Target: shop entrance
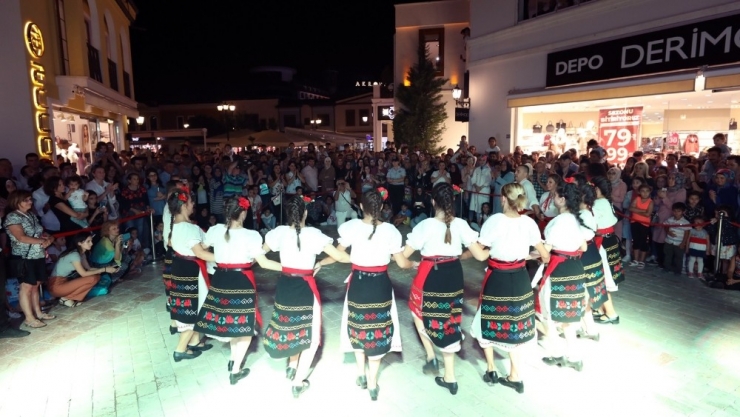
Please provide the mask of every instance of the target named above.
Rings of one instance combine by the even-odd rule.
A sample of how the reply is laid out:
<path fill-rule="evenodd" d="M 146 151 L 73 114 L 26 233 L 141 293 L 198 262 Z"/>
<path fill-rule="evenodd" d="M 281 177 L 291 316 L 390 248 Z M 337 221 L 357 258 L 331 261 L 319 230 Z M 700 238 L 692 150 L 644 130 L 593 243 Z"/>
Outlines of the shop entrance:
<path fill-rule="evenodd" d="M 622 164 L 636 150 L 651 153 L 671 151 L 696 156 L 715 144 L 711 140 L 716 133 L 727 134 L 728 146 L 740 152 L 740 135 L 737 130 L 736 120 L 740 120 L 740 90 L 728 91 L 703 91 L 625 98 L 552 104 L 514 108 L 514 144 L 526 153 L 551 151 L 558 154 L 573 147 L 583 154 L 590 139 L 596 139 L 607 150 L 610 163 Z"/>

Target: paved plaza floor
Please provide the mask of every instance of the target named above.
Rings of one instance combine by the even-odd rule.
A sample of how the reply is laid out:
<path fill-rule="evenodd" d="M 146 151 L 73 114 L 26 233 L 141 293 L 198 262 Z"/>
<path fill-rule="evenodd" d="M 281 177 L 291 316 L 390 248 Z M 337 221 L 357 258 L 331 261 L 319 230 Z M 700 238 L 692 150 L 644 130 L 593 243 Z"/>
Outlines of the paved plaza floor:
<path fill-rule="evenodd" d="M 709 289 L 697 280 L 665 274 L 649 267 L 641 271 L 629 268 L 627 280 L 614 297 L 622 322 L 618 325 L 601 326 L 601 342 L 580 341 L 584 356 L 584 371 L 549 367 L 541 362 L 542 348 L 533 344 L 524 367 L 525 394 L 497 385 L 489 388 L 480 378 L 486 367 L 482 352 L 471 336 L 466 338 L 455 366 L 460 390 L 455 397 L 436 385 L 432 377 L 421 374 L 424 353 L 413 326 L 406 300 L 413 272 L 391 268 L 402 323 L 403 353 L 387 354 L 381 368 L 379 401 L 371 403 L 368 393 L 355 386 L 354 355 L 339 352 L 340 317 L 349 265 L 330 265 L 317 275 L 323 303 L 323 339 L 310 380 L 311 388 L 297 400 L 292 398 L 290 384 L 285 378 L 285 362 L 269 359 L 258 338 L 252 345 L 246 364 L 252 373 L 235 386 L 229 386 L 227 368 L 229 345 L 212 340 L 214 347 L 195 360 L 174 363 L 172 354 L 177 338 L 170 335 L 159 264 L 147 267 L 143 276 L 117 285 L 108 296 L 96 298 L 77 308 L 55 307 L 52 312 L 59 317 L 27 338 L 0 341 L 0 416 L 122 416 L 231 416 L 254 415 L 348 416 L 647 416 L 740 416 L 740 293 Z M 466 287 L 463 325 L 467 335 L 477 301 L 485 264 L 470 260 L 464 262 Z M 264 316 L 270 316 L 277 274 L 257 270 L 259 301 Z M 499 360 L 500 373 L 505 374 L 507 360 Z"/>

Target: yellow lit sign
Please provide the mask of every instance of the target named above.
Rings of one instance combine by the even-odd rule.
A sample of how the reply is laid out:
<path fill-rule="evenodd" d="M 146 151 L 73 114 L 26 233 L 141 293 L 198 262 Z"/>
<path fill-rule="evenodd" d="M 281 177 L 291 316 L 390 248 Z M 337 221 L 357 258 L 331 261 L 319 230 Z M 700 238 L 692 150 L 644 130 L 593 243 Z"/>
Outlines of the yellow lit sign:
<path fill-rule="evenodd" d="M 39 27 L 35 23 L 29 22 L 25 25 L 24 31 L 27 49 L 32 59 L 30 62 L 30 77 L 32 84 L 31 92 L 33 104 L 35 109 L 34 116 L 37 135 L 37 148 L 40 156 L 52 156 L 52 142 L 49 136 L 51 131 L 49 116 L 47 112 L 45 81 L 46 79 L 44 66 L 38 61 L 43 55 L 44 49 L 43 37 Z"/>
<path fill-rule="evenodd" d="M 25 31 L 26 43 L 29 53 L 36 59 L 41 58 L 44 52 L 44 46 L 42 34 L 38 26 L 34 23 L 28 22 L 25 27 Z"/>

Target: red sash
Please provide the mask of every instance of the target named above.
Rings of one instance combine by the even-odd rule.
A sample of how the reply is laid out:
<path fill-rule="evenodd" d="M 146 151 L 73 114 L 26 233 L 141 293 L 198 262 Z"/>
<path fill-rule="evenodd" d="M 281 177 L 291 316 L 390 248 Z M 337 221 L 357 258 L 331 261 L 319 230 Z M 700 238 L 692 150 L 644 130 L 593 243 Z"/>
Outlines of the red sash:
<path fill-rule="evenodd" d="M 262 323 L 262 319 L 258 304 L 257 286 L 255 276 L 252 270 L 253 263 L 245 264 L 223 264 L 219 263 L 216 268 L 225 269 L 241 269 L 241 273 L 248 279 L 253 286 L 255 290 L 255 318 L 258 325 L 261 329 Z"/>
<path fill-rule="evenodd" d="M 306 281 L 314 296 L 319 304 L 319 312 L 317 313 L 321 318 L 321 301 L 320 297 L 316 283 L 315 277 L 313 276 L 314 270 L 308 270 L 296 269 L 283 266 L 282 269 L 282 273 L 286 275 L 294 275 L 301 276 L 305 282 Z M 321 331 L 319 327 L 318 332 L 319 344 L 321 344 L 320 337 Z"/>
<path fill-rule="evenodd" d="M 544 283 L 550 276 L 557 266 L 568 259 L 568 257 L 580 257 L 583 252 L 577 251 L 573 252 L 557 251 L 552 250 L 550 260 L 546 268 L 538 285 L 542 286 Z M 539 301 L 539 297 L 535 297 L 535 310 L 537 313 L 541 313 L 541 307 Z"/>
<path fill-rule="evenodd" d="M 600 249 L 602 246 L 603 239 L 605 235 L 613 234 L 615 231 L 614 226 L 602 229 L 598 229 L 594 238 L 594 242 L 596 243 L 597 249 Z"/>
<path fill-rule="evenodd" d="M 445 263 L 458 260 L 458 257 L 430 256 L 423 256 L 419 266 L 418 271 L 412 283 L 408 302 L 412 313 L 421 319 L 422 315 L 421 309 L 423 296 L 423 289 L 425 281 L 428 276 L 431 269 L 439 263 Z"/>
<path fill-rule="evenodd" d="M 206 261 L 196 257 L 192 256 L 186 256 L 179 253 L 173 250 L 174 255 L 182 259 L 191 261 L 196 263 L 199 267 L 202 276 L 206 284 L 207 288 L 210 288 L 210 280 L 207 269 Z"/>
<path fill-rule="evenodd" d="M 388 268 L 387 265 L 377 266 L 360 266 L 352 263 L 352 271 L 359 271 L 371 273 L 377 273 L 386 272 Z M 351 282 L 351 278 L 353 274 L 351 273 L 348 281 L 347 282 L 348 289 Z"/>
<path fill-rule="evenodd" d="M 479 297 L 479 301 L 478 308 L 480 308 L 482 304 L 482 299 L 485 288 L 488 280 L 494 269 L 503 270 L 509 270 L 518 269 L 524 267 L 526 264 L 525 260 L 507 261 L 503 261 L 496 259 L 488 259 L 488 269 L 483 280 L 481 290 Z"/>

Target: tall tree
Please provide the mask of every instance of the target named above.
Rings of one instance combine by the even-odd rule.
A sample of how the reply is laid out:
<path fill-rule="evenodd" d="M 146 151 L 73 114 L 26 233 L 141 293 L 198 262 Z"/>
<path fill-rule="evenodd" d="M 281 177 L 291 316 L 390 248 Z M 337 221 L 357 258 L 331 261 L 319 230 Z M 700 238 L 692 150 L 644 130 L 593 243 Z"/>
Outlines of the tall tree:
<path fill-rule="evenodd" d="M 435 67 L 429 58 L 429 51 L 421 41 L 418 50 L 418 61 L 409 71 L 407 76 L 410 86 L 402 85 L 397 87 L 396 98 L 400 105 L 393 122 L 394 137 L 398 148 L 402 145 L 407 145 L 412 149 L 417 146 L 422 150 L 435 154 L 441 153 L 444 149 L 438 144 L 441 142 L 447 116 L 442 98 L 442 88 L 448 80 L 437 76 Z"/>

